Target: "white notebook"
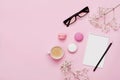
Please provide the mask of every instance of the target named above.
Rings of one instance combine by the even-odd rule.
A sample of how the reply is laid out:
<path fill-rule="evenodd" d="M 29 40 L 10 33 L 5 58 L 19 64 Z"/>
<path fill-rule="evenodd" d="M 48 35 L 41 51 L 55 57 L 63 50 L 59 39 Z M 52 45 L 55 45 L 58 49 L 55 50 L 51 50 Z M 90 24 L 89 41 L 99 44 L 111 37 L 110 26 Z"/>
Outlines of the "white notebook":
<path fill-rule="evenodd" d="M 94 34 L 89 34 L 87 44 L 85 53 L 84 57 L 83 64 L 91 66 L 96 66 L 98 62 L 104 53 L 108 46 L 109 38 L 101 36 L 93 35 Z M 103 59 L 100 63 L 98 67 L 101 67 L 102 69 L 104 62 L 104 57 Z"/>

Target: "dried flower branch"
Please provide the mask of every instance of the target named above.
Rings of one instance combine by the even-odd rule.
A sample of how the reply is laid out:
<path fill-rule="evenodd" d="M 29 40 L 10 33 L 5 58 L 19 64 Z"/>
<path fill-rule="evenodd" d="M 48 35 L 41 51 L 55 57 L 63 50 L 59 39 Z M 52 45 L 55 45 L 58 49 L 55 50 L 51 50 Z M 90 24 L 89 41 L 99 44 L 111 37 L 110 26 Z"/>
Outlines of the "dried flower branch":
<path fill-rule="evenodd" d="M 88 73 L 88 69 L 84 68 L 83 70 L 79 71 L 79 70 L 74 72 L 73 70 L 72 72 L 71 63 L 72 62 L 69 62 L 65 61 L 62 65 L 60 69 L 61 69 L 61 70 L 64 74 L 65 77 L 64 80 L 89 80 L 89 78 L 87 74 Z"/>
<path fill-rule="evenodd" d="M 115 15 L 115 9 L 120 6 L 120 4 L 115 7 L 113 8 L 99 8 L 98 13 L 94 15 L 91 17 L 90 18 L 89 22 L 94 26 L 97 28 L 103 29 L 102 30 L 102 31 L 107 33 L 108 31 L 109 33 L 110 29 L 114 29 L 112 30 L 116 31 L 120 28 L 120 24 L 116 22 L 118 21 L 116 20 Z M 112 12 L 113 12 L 113 17 L 111 21 L 110 22 L 106 23 L 106 15 L 111 12 Z"/>

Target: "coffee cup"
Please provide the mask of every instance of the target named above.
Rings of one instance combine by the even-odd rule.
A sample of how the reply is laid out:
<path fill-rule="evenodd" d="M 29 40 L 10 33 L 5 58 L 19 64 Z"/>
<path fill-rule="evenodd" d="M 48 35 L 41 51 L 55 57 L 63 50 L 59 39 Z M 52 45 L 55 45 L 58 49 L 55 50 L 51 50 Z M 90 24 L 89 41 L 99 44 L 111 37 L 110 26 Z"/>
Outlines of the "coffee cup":
<path fill-rule="evenodd" d="M 51 48 L 49 55 L 52 59 L 58 60 L 62 58 L 63 58 L 64 54 L 64 53 L 63 49 L 59 46 L 55 46 Z"/>

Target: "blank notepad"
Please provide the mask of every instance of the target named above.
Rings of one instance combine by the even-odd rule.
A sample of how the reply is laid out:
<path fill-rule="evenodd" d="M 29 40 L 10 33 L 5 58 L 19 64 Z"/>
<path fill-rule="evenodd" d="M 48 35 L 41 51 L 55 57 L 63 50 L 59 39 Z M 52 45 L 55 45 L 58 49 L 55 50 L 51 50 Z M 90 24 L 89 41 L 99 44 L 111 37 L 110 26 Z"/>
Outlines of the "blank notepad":
<path fill-rule="evenodd" d="M 83 63 L 83 64 L 91 66 L 96 66 L 100 59 L 104 53 L 108 46 L 109 38 L 95 35 L 91 34 L 89 34 L 87 44 L 84 58 Z M 103 59 L 99 65 L 100 66 L 97 66 L 102 68 L 104 63 L 104 57 Z"/>

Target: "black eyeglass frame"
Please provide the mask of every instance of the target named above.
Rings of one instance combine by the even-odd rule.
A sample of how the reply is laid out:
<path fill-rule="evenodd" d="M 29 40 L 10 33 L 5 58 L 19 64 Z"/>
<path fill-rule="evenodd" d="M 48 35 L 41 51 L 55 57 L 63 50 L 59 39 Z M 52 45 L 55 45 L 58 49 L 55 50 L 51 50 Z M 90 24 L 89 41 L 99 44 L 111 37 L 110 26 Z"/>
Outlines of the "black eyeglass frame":
<path fill-rule="evenodd" d="M 81 17 L 79 18 L 83 17 L 89 13 L 89 9 L 87 5 L 85 8 L 84 8 L 80 11 L 74 14 L 70 17 L 63 21 L 64 24 L 68 27 L 70 27 L 68 26 L 72 24 L 77 20 L 77 16 Z M 85 15 L 81 16 L 78 15 L 82 13 L 87 13 Z M 71 19 L 75 17 L 75 19 L 71 24 L 70 21 L 73 20 Z"/>

